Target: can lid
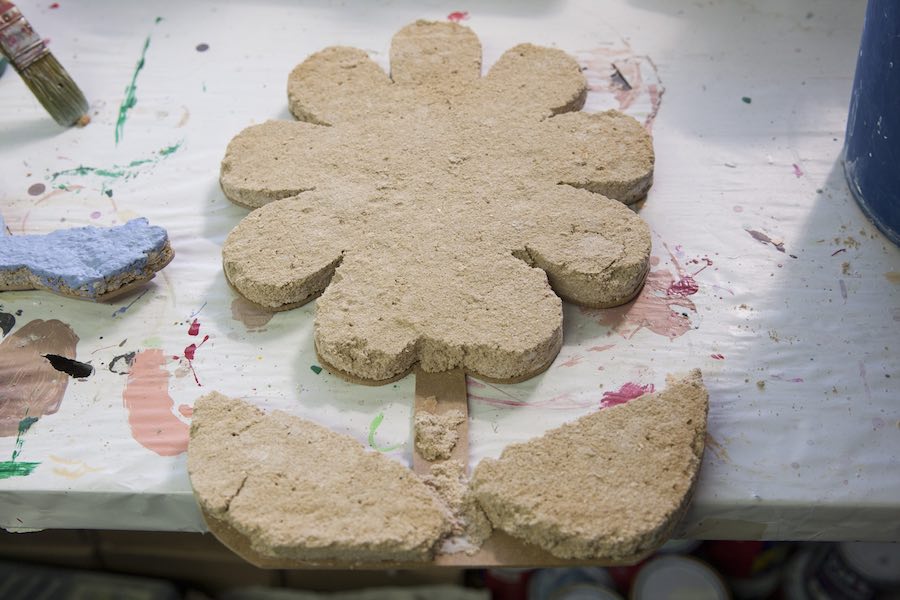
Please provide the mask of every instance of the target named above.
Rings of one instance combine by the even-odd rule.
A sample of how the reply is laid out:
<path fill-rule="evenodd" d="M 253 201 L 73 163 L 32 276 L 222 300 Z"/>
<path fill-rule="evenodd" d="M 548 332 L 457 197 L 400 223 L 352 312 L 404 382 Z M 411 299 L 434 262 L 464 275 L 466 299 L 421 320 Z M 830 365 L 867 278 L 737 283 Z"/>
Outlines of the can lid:
<path fill-rule="evenodd" d="M 850 543 L 846 542 L 839 545 L 839 552 L 848 566 L 862 576 L 877 583 L 900 584 L 900 543 L 883 543 L 861 542 Z"/>
<path fill-rule="evenodd" d="M 607 587 L 595 584 L 585 583 L 580 583 L 567 586 L 552 595 L 552 600 L 623 600 L 621 595 Z"/>
<path fill-rule="evenodd" d="M 723 581 L 715 571 L 703 562 L 693 558 L 677 555 L 666 555 L 654 559 L 647 563 L 638 574 L 633 587 L 632 596 L 633 600 L 664 600 L 668 599 L 717 600 L 728 600 L 730 595 Z"/>

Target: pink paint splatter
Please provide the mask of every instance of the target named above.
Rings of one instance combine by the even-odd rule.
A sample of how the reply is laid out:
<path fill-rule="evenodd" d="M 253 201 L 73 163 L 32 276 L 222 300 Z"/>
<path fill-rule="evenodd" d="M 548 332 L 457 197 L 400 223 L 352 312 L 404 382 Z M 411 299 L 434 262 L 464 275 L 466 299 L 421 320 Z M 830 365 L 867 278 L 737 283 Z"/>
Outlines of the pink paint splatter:
<path fill-rule="evenodd" d="M 90 218 L 93 219 L 98 219 L 101 215 L 102 213 L 99 211 L 94 211 L 90 214 Z"/>
<path fill-rule="evenodd" d="M 49 4 L 49 8 L 53 10 L 58 9 L 60 6 L 60 4 L 56 2 Z"/>
<path fill-rule="evenodd" d="M 705 269 L 713 264 L 709 258 L 693 259 L 689 262 L 696 264 L 705 263 L 702 267 L 692 274 L 687 272 L 665 243 L 664 245 L 678 276 L 678 280 L 668 269 L 651 269 L 644 287 L 636 299 L 623 306 L 602 310 L 582 309 L 582 313 L 599 315 L 598 323 L 612 328 L 628 340 L 644 327 L 654 333 L 674 339 L 684 334 L 692 328 L 690 319 L 686 310 L 696 312 L 696 305 L 686 297 L 694 293 L 700 288 L 694 277 Z M 659 257 L 651 257 L 651 265 L 659 265 Z"/>
<path fill-rule="evenodd" d="M 573 367 L 579 364 L 583 359 L 583 355 L 574 355 L 565 361 L 560 364 L 559 367 Z"/>
<path fill-rule="evenodd" d="M 795 163 L 793 163 L 792 166 L 794 175 L 798 178 L 802 177 L 804 174 L 800 167 Z"/>
<path fill-rule="evenodd" d="M 715 354 L 711 354 L 710 357 L 716 360 L 725 360 L 725 356 L 721 354 L 717 353 Z"/>
<path fill-rule="evenodd" d="M 193 336 L 198 336 L 200 329 L 200 322 L 195 318 L 189 327 L 188 331 L 188 335 Z"/>
<path fill-rule="evenodd" d="M 172 456 L 185 452 L 187 448 L 189 435 L 189 426 L 178 418 L 173 411 L 174 402 L 168 391 L 169 373 L 165 368 L 165 358 L 161 350 L 149 349 L 136 354 L 123 392 L 123 402 L 128 414 L 128 421 L 133 438 L 139 443 L 150 450 L 162 456 Z"/>
<path fill-rule="evenodd" d="M 619 390 L 615 391 L 608 391 L 603 393 L 603 398 L 600 404 L 600 408 L 607 408 L 618 405 L 624 404 L 645 394 L 651 393 L 655 391 L 655 386 L 652 384 L 643 385 L 629 382 L 621 386 Z"/>
<path fill-rule="evenodd" d="M 606 344 L 608 345 L 603 345 L 593 346 L 588 349 L 588 351 L 593 352 L 600 352 L 605 351 L 614 347 L 615 347 L 615 344 Z"/>
<path fill-rule="evenodd" d="M 461 21 L 469 19 L 469 15 L 468 11 L 455 11 L 450 13 L 447 17 L 447 19 L 455 23 L 459 23 Z"/>
<path fill-rule="evenodd" d="M 183 416 L 187 418 L 192 417 L 194 411 L 193 407 L 185 404 L 181 404 L 178 408 L 179 413 Z"/>

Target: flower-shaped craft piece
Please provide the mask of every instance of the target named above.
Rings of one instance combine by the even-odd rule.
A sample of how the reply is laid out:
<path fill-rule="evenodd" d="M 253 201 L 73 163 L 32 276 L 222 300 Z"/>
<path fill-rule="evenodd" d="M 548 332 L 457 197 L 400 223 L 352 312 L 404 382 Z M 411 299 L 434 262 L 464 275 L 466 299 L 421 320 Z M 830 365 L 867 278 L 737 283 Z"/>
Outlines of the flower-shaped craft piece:
<path fill-rule="evenodd" d="M 392 41 L 390 76 L 359 49 L 332 46 L 311 56 L 291 72 L 288 84 L 289 107 L 300 122 L 272 121 L 247 128 L 231 141 L 221 167 L 221 185 L 228 199 L 254 209 L 230 234 L 223 249 L 224 270 L 230 283 L 249 300 L 273 309 L 288 309 L 318 297 L 315 328 L 316 349 L 323 362 L 336 372 L 369 382 L 386 382 L 404 374 L 417 362 L 424 371 L 435 372 L 461 367 L 484 378 L 507 381 L 530 377 L 550 365 L 562 343 L 561 298 L 588 307 L 623 305 L 639 291 L 647 272 L 651 245 L 648 226 L 626 205 L 644 197 L 652 181 L 653 153 L 650 138 L 635 120 L 616 111 L 594 114 L 580 113 L 587 87 L 577 62 L 562 51 L 525 44 L 510 49 L 482 78 L 480 42 L 470 29 L 456 24 L 419 21 L 400 30 Z"/>

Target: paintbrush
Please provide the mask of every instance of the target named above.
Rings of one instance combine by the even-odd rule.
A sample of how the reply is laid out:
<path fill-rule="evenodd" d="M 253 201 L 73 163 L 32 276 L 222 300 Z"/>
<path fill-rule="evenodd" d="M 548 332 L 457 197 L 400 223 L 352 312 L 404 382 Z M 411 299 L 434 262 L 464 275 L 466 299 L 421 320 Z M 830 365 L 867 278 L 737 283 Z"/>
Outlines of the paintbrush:
<path fill-rule="evenodd" d="M 0 51 L 9 61 L 41 104 L 60 125 L 67 126 L 75 124 L 85 125 L 91 120 L 87 114 L 88 104 L 81 91 L 66 71 L 49 51 L 44 43 L 14 4 L 4 0 L 0 0 Z"/>

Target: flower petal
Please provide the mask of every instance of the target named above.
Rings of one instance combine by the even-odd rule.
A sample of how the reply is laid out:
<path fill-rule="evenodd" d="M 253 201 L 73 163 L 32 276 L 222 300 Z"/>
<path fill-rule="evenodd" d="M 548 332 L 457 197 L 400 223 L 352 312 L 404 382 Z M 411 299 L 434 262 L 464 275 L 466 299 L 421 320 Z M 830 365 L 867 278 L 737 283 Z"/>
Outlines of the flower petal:
<path fill-rule="evenodd" d="M 483 81 L 483 88 L 494 99 L 502 98 L 502 103 L 496 107 L 506 111 L 529 113 L 541 117 L 580 109 L 584 103 L 587 91 L 587 82 L 578 64 L 571 56 L 560 50 L 527 44 L 521 44 L 506 51 L 492 67 Z"/>
<path fill-rule="evenodd" d="M 393 38 L 390 52 L 391 66 L 391 79 L 396 83 L 406 85 L 419 85 L 426 84 L 434 91 L 447 93 L 460 86 L 466 87 L 481 74 L 481 46 L 477 37 L 469 28 L 450 22 L 432 22 L 420 20 L 401 29 Z"/>
<path fill-rule="evenodd" d="M 591 114 L 576 112 L 557 115 L 540 123 L 533 143 L 541 145 L 545 159 L 535 166 L 547 177 L 561 183 L 595 192 L 627 204 L 643 199 L 652 183 L 654 156 L 651 138 L 635 119 L 617 111 L 611 110 L 601 113 Z M 534 152 L 536 146 L 531 146 L 526 152 Z"/>
<path fill-rule="evenodd" d="M 618 306 L 631 300 L 642 287 L 649 265 L 651 238 L 649 226 L 625 205 L 602 196 L 564 186 L 556 186 L 531 198 L 537 205 L 553 208 L 534 211 L 531 234 L 526 234 L 524 241 L 529 262 L 545 271 L 553 289 L 563 299 L 585 306 L 598 307 Z"/>
<path fill-rule="evenodd" d="M 325 289 L 342 257 L 343 225 L 331 213 L 325 214 L 316 209 L 318 205 L 329 201 L 311 193 L 269 204 L 253 212 L 242 220 L 228 236 L 223 247 L 223 267 L 229 282 L 246 298 L 262 306 L 277 309 L 293 308 L 314 298 Z"/>
<path fill-rule="evenodd" d="M 299 120 L 317 124 L 329 125 L 340 122 L 373 117 L 390 108 L 390 80 L 386 73 L 362 50 L 346 47 L 329 47 L 310 56 L 293 70 L 288 79 L 288 99 L 291 112 Z"/>
<path fill-rule="evenodd" d="M 318 181 L 329 172 L 327 165 L 331 163 L 325 142 L 328 128 L 309 124 L 284 121 L 270 121 L 244 129 L 231 140 L 221 165 L 220 184 L 227 198 L 238 204 L 253 208 L 315 188 Z"/>
<path fill-rule="evenodd" d="M 328 289 L 317 302 L 316 347 L 323 360 L 340 371 L 371 382 L 386 381 L 407 371 L 417 360 L 424 371 L 434 372 L 463 367 L 470 373 L 498 380 L 510 380 L 537 374 L 554 360 L 562 340 L 561 304 L 548 285 L 545 274 L 506 253 L 483 254 L 481 249 L 428 236 L 429 248 L 424 252 L 420 236 L 410 236 L 411 240 L 396 240 L 377 249 L 369 248 L 347 256 Z"/>

